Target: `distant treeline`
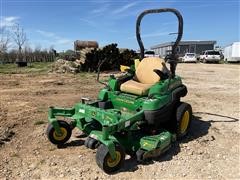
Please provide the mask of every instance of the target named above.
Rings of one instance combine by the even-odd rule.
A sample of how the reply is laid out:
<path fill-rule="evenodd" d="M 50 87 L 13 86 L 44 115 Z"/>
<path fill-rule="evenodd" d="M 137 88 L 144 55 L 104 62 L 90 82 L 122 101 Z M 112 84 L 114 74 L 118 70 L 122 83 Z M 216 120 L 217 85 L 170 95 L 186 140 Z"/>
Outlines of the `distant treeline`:
<path fill-rule="evenodd" d="M 20 54 L 18 50 L 11 50 L 8 52 L 0 53 L 0 63 L 14 63 L 18 61 L 31 62 L 50 62 L 54 61 L 57 55 L 56 51 L 53 49 L 49 50 L 45 50 L 37 49 L 33 50 L 29 48 L 28 49 L 24 49 Z"/>

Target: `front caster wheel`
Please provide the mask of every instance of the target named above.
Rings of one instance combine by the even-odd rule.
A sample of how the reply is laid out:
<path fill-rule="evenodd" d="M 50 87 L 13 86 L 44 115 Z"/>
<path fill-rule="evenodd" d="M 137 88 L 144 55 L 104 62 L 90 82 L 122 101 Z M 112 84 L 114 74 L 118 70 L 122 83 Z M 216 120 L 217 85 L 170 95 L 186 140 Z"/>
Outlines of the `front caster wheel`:
<path fill-rule="evenodd" d="M 61 133 L 57 133 L 54 128 L 52 124 L 49 124 L 48 128 L 47 129 L 47 136 L 50 142 L 56 145 L 61 145 L 68 141 L 70 139 L 72 132 L 72 130 L 70 126 L 67 122 L 63 121 L 60 121 L 59 119 L 58 123 L 61 131 Z"/>
<path fill-rule="evenodd" d="M 112 173 L 120 169 L 123 165 L 125 158 L 125 153 L 123 149 L 120 145 L 116 145 L 115 148 L 116 158 L 114 159 L 111 158 L 108 148 L 104 145 L 102 144 L 98 147 L 96 155 L 96 160 L 97 164 L 104 172 L 108 173 Z"/>
<path fill-rule="evenodd" d="M 92 149 L 96 149 L 99 145 L 100 143 L 95 139 L 90 137 L 86 137 L 88 138 L 86 139 L 84 145 L 88 148 Z"/>

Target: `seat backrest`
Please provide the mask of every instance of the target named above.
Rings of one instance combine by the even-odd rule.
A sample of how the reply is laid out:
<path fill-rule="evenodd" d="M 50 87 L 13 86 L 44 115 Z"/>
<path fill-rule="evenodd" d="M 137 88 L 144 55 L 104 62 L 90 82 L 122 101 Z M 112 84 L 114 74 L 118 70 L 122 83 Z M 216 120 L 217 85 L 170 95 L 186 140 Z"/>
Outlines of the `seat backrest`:
<path fill-rule="evenodd" d="M 142 59 L 138 66 L 137 67 L 135 75 L 136 80 L 140 82 L 140 83 L 147 84 L 153 84 L 160 81 L 160 77 L 152 70 L 157 69 L 158 69 L 162 71 L 164 67 L 162 64 L 166 62 L 162 59 L 157 57 L 148 57 L 143 59 Z"/>

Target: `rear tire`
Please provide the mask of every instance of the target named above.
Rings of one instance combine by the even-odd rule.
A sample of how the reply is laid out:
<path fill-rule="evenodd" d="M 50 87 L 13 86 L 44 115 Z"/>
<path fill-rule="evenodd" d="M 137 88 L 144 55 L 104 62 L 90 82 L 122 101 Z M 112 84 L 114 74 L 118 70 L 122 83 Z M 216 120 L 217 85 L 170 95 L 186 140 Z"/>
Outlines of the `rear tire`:
<path fill-rule="evenodd" d="M 179 140 L 183 138 L 187 135 L 191 124 L 192 118 L 192 108 L 190 104 L 182 102 L 177 108 L 176 113 L 176 122 L 177 120 L 176 133 L 177 139 Z"/>
<path fill-rule="evenodd" d="M 123 165 L 125 158 L 125 153 L 123 149 L 120 145 L 116 144 L 115 148 L 116 156 L 115 160 L 112 159 L 110 155 L 109 151 L 106 145 L 102 144 L 98 147 L 96 155 L 96 162 L 99 167 L 105 172 L 109 174 L 110 173 L 112 173 L 120 169 Z"/>

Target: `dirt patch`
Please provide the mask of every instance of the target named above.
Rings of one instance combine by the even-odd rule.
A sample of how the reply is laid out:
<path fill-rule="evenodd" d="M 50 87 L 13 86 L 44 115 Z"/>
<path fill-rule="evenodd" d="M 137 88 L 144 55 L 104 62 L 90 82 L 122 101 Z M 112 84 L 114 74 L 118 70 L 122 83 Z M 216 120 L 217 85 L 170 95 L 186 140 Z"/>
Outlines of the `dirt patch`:
<path fill-rule="evenodd" d="M 113 175 L 108 175 L 102 172 L 95 163 L 95 157 L 96 151 L 86 149 L 83 145 L 84 139 L 76 128 L 69 142 L 63 148 L 58 148 L 49 143 L 45 134 L 47 123 L 47 112 L 49 106 L 55 106 L 68 107 L 81 100 L 81 97 L 85 97 L 96 98 L 98 90 L 104 86 L 95 82 L 96 74 L 79 74 L 75 75 L 67 74 L 28 74 L 0 75 L 0 166 L 0 178 L 15 179 L 131 179 L 151 179 L 155 178 L 176 179 L 180 178 L 195 179 L 205 179 L 209 178 L 218 179 L 240 179 L 239 162 L 240 155 L 239 148 L 239 140 L 240 136 L 239 121 L 239 80 L 240 65 L 213 64 L 178 64 L 177 74 L 183 76 L 183 82 L 188 86 L 188 95 L 182 100 L 191 104 L 193 108 L 194 118 L 190 132 L 188 137 L 180 142 L 176 142 L 169 151 L 160 157 L 146 164 L 142 165 L 136 163 L 136 159 L 127 157 L 125 165 L 120 171 Z M 104 78 L 108 74 L 103 74 Z"/>

